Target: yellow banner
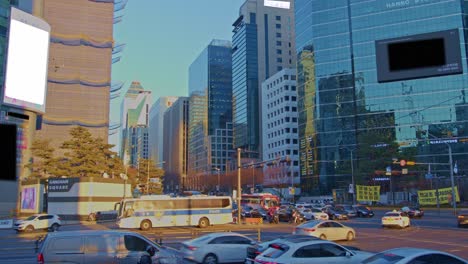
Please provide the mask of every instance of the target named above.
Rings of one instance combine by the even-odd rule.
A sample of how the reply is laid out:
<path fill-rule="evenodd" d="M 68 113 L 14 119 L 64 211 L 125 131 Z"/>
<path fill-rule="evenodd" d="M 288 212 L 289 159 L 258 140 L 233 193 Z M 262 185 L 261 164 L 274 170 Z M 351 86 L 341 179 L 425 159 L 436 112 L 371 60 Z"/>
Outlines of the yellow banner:
<path fill-rule="evenodd" d="M 356 185 L 356 192 L 357 196 L 356 200 L 359 201 L 380 201 L 380 186 L 370 186 Z"/>
<path fill-rule="evenodd" d="M 420 206 L 421 205 L 436 205 L 437 203 L 437 199 L 436 190 L 424 190 L 422 191 L 418 191 L 418 197 Z M 449 187 L 448 188 L 444 188 L 438 189 L 439 195 L 439 204 L 448 204 L 452 203 L 452 189 L 453 188 Z M 460 200 L 457 187 L 455 185 L 454 190 L 455 188 L 456 201 L 460 203 Z"/>

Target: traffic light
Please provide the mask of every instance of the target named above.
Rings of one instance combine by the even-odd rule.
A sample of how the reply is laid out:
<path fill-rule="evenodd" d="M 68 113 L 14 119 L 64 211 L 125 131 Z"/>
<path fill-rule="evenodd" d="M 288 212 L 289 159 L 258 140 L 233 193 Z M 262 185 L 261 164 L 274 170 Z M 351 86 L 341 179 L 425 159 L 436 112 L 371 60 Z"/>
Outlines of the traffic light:
<path fill-rule="evenodd" d="M 416 164 L 415 161 L 411 161 L 401 160 L 399 162 L 400 166 L 404 167 L 405 166 L 412 166 Z"/>

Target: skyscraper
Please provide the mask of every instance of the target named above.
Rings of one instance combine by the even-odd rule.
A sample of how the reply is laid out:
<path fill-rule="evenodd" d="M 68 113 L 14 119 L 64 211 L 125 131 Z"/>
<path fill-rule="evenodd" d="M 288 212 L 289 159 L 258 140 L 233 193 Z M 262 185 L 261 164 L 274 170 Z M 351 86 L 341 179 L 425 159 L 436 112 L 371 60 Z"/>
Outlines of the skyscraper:
<path fill-rule="evenodd" d="M 193 177 L 203 175 L 211 172 L 214 168 L 218 168 L 224 171 L 226 166 L 226 162 L 230 154 L 231 148 L 215 146 L 216 142 L 222 143 L 222 141 L 216 139 L 219 130 L 224 130 L 224 133 L 220 133 L 220 136 L 225 136 L 233 132 L 227 131 L 232 120 L 232 75 L 231 42 L 224 40 L 212 40 L 191 65 L 189 69 L 189 91 L 190 95 L 189 102 L 190 109 L 189 116 L 189 144 L 188 171 L 189 177 Z M 221 151 L 213 151 L 218 148 Z"/>
<path fill-rule="evenodd" d="M 296 20 L 298 69 L 300 158 L 302 191 L 311 194 L 329 194 L 334 190 L 348 190 L 348 185 L 355 179 L 356 184 L 382 184 L 383 191 L 389 191 L 389 182 L 376 183 L 373 178 L 380 177 L 386 166 L 392 166 L 392 158 L 408 157 L 422 163 L 436 163 L 439 175 L 450 175 L 448 144 L 460 169 L 460 160 L 464 163 L 464 170 L 467 171 L 468 153 L 466 146 L 468 133 L 465 128 L 468 122 L 466 95 L 468 78 L 463 68 L 466 63 L 466 1 L 381 1 L 367 2 L 350 0 L 344 1 L 318 1 L 296 0 Z M 425 169 L 409 168 L 410 175 L 393 180 L 394 190 L 410 189 L 415 187 L 417 177 L 424 177 Z"/>
<path fill-rule="evenodd" d="M 170 96 L 168 97 L 161 97 L 152 105 L 150 110 L 149 131 L 150 158 L 157 166 L 162 165 L 165 161 L 163 157 L 164 153 L 164 114 L 166 110 L 172 106 L 172 105 L 179 97 Z"/>
<path fill-rule="evenodd" d="M 278 187 L 284 196 L 289 196 L 288 187 L 299 185 L 298 139 L 297 116 L 297 106 L 296 69 L 285 68 L 264 81 L 262 85 L 262 110 L 264 125 L 262 130 L 263 142 L 263 156 L 264 160 L 274 160 L 280 158 L 287 158 L 290 160 L 286 163 L 278 163 L 264 170 L 264 187 Z"/>
<path fill-rule="evenodd" d="M 68 1 L 46 0 L 38 0 L 34 2 L 34 15 L 42 16 L 51 26 L 48 78 L 48 89 L 46 110 L 42 120 L 42 129 L 37 132 L 37 138 L 51 139 L 51 145 L 57 149 L 63 141 L 69 138 L 69 131 L 71 127 L 76 125 L 88 128 L 94 137 L 101 137 L 106 143 L 108 136 L 110 88 L 113 43 L 114 1 L 82 0 Z"/>
<path fill-rule="evenodd" d="M 180 97 L 164 112 L 163 139 L 163 154 L 165 177 L 165 191 L 174 192 L 180 191 L 186 188 L 187 168 L 187 163 L 188 153 L 187 149 L 188 135 L 188 126 L 189 104 L 188 97 Z"/>
<path fill-rule="evenodd" d="M 295 49 L 294 12 L 294 1 L 270 1 L 248 0 L 240 7 L 239 17 L 233 24 L 233 84 L 233 114 L 234 148 L 242 148 L 249 151 L 251 157 L 259 158 L 261 154 L 261 147 L 262 141 L 260 132 L 262 123 L 261 118 L 261 85 L 263 81 L 284 68 L 294 67 L 296 62 L 294 53 Z M 271 5 L 275 2 L 279 3 Z"/>
<path fill-rule="evenodd" d="M 139 162 L 139 159 L 148 159 L 150 155 L 149 152 L 149 141 L 148 137 L 149 123 L 149 118 L 150 106 L 152 102 L 151 91 L 145 91 L 139 82 L 133 81 L 124 98 L 121 109 L 122 113 L 121 118 L 122 130 L 120 144 L 121 148 L 120 152 L 120 156 L 126 166 L 137 166 Z"/>

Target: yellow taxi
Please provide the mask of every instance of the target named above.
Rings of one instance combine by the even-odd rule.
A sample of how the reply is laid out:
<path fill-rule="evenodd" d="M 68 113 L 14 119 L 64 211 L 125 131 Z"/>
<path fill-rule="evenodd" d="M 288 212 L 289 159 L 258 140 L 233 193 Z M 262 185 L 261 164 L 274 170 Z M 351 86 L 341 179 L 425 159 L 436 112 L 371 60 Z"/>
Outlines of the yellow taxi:
<path fill-rule="evenodd" d="M 410 226 L 410 218 L 404 213 L 399 211 L 393 210 L 393 211 L 385 213 L 381 220 L 382 227 L 396 227 L 405 228 Z"/>

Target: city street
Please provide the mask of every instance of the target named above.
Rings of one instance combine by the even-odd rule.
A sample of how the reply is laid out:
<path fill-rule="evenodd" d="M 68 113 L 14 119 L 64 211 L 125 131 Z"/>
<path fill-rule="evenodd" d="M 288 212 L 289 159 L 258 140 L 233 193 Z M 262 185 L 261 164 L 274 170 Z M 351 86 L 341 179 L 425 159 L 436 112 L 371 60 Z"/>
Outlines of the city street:
<path fill-rule="evenodd" d="M 376 252 L 393 247 L 418 247 L 442 250 L 459 256 L 468 259 L 468 228 L 457 228 L 456 220 L 451 210 L 440 210 L 440 214 L 437 210 L 426 210 L 425 215 L 422 219 L 411 219 L 411 227 L 404 229 L 383 229 L 380 224 L 381 217 L 386 210 L 379 209 L 374 211 L 377 215 L 372 218 L 355 218 L 341 223 L 355 228 L 357 235 L 356 240 L 339 242 L 340 244 L 358 247 L 364 250 Z M 212 227 L 205 229 L 186 227 L 179 227 L 159 229 L 155 228 L 146 232 L 137 231 L 147 236 L 153 240 L 160 241 L 165 245 L 178 248 L 181 242 L 204 232 L 221 231 L 231 230 L 236 232 L 243 233 L 256 239 L 260 229 L 260 241 L 267 241 L 282 235 L 291 233 L 294 227 L 290 224 L 280 223 L 281 224 L 241 225 L 227 225 Z M 17 234 L 12 230 L 0 230 L 0 263 L 36 263 L 35 250 L 35 241 L 37 237 L 47 234 L 43 232 L 36 232 L 28 234 Z M 112 229 L 116 228 L 114 223 L 84 223 L 66 225 L 61 228 L 59 232 L 65 230 L 93 230 Z"/>

